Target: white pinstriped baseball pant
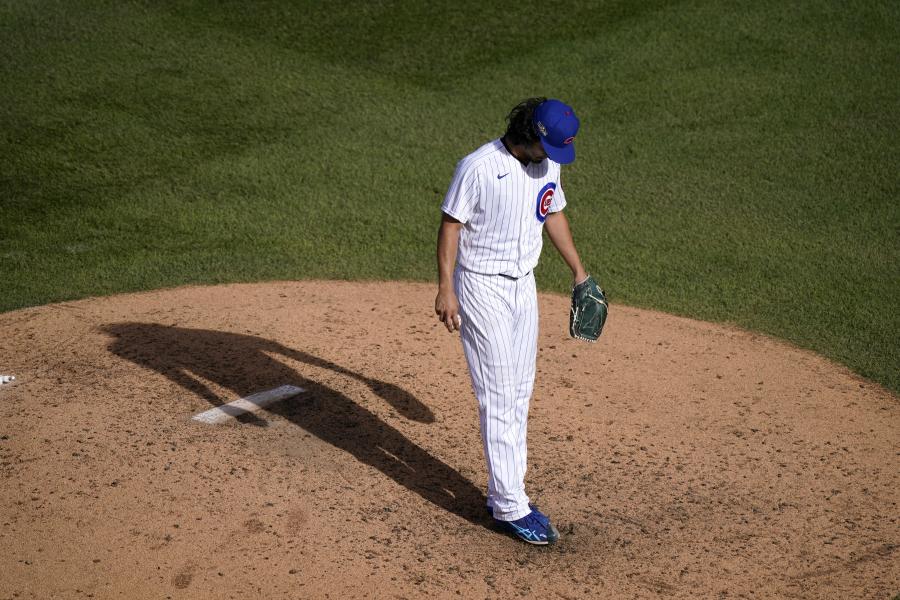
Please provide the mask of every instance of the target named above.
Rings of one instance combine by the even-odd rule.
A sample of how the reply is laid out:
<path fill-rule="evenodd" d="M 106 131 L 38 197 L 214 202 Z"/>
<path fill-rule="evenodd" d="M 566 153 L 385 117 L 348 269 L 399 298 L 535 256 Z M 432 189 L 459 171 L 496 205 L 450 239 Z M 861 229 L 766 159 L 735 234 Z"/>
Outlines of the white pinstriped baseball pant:
<path fill-rule="evenodd" d="M 499 520 L 515 520 L 526 516 L 530 511 L 524 485 L 527 462 L 527 422 L 529 403 L 534 384 L 537 348 L 538 310 L 534 272 L 517 279 L 502 276 L 478 274 L 458 268 L 453 275 L 462 318 L 461 339 L 479 409 L 480 423 L 488 476 L 488 503 Z"/>

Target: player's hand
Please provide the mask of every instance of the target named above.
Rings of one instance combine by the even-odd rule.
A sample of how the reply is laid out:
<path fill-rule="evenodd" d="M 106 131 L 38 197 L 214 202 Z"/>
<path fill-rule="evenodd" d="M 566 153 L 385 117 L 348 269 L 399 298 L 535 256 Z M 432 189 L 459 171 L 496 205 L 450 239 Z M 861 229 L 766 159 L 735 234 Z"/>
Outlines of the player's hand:
<path fill-rule="evenodd" d="M 442 290 L 438 292 L 435 302 L 435 311 L 439 318 L 451 333 L 460 329 L 461 323 L 461 317 L 459 313 L 459 305 L 458 300 L 455 294 L 452 290 Z"/>

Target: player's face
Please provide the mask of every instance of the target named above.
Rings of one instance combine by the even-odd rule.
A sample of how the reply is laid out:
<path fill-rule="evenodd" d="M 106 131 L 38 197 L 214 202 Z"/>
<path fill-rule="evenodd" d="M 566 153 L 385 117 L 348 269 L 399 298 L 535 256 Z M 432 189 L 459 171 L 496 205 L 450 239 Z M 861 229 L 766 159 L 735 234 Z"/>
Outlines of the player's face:
<path fill-rule="evenodd" d="M 539 163 L 547 157 L 546 153 L 539 139 L 529 146 L 526 146 L 526 154 L 529 160 L 534 163 Z"/>

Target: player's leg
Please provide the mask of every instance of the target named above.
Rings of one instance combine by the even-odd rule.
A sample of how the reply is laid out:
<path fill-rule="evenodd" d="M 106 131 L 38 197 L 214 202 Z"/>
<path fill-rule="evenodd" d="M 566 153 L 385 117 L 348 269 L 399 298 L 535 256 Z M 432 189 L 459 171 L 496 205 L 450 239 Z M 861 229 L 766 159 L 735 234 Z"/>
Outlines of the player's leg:
<path fill-rule="evenodd" d="M 517 410 L 515 419 L 518 436 L 517 452 L 523 483 L 527 462 L 527 423 L 529 407 L 534 385 L 536 365 L 538 325 L 538 307 L 534 275 L 530 274 L 516 282 L 514 313 L 515 325 L 512 344 L 519 350 L 515 371 L 518 377 L 516 384 L 516 402 Z M 521 539 L 532 544 L 553 544 L 559 539 L 559 532 L 552 524 L 549 518 L 535 507 L 530 507 L 534 510 L 524 519 L 506 524 L 509 531 Z"/>
<path fill-rule="evenodd" d="M 516 375 L 516 403 L 515 424 L 517 432 L 517 447 L 516 456 L 523 483 L 527 465 L 527 426 L 529 407 L 535 380 L 538 326 L 538 309 L 535 280 L 532 273 L 516 281 L 516 289 L 514 309 L 514 318 L 513 345 L 518 351 L 514 371 Z"/>
<path fill-rule="evenodd" d="M 475 393 L 478 399 L 481 430 L 488 470 L 488 502 L 496 518 L 507 520 L 519 519 L 529 513 L 528 499 L 524 491 L 524 463 L 519 456 L 521 438 L 520 409 L 518 399 L 519 376 L 516 370 L 519 360 L 519 350 L 514 344 L 516 324 L 513 313 L 515 282 L 498 276 L 485 276 L 458 270 L 456 274 L 456 291 L 460 302 L 462 321 L 461 337 Z"/>

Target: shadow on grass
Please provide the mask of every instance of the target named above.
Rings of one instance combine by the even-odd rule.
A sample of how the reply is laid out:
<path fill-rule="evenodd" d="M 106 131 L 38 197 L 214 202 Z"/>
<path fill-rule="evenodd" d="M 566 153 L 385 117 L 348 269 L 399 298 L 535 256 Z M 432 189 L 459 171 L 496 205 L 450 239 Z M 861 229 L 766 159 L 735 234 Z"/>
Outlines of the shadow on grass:
<path fill-rule="evenodd" d="M 114 338 L 108 347 L 111 352 L 138 365 L 157 371 L 185 389 L 202 397 L 215 406 L 225 403 L 200 378 L 213 382 L 241 397 L 287 384 L 303 387 L 307 391 L 292 399 L 269 407 L 268 411 L 282 416 L 318 438 L 351 454 L 432 503 L 477 525 L 489 526 L 483 511 L 487 501 L 483 493 L 455 470 L 431 455 L 367 409 L 356 404 L 342 392 L 305 377 L 276 358 L 284 357 L 341 374 L 364 383 L 406 418 L 425 423 L 434 422 L 432 411 L 411 394 L 397 386 L 365 376 L 323 359 L 256 336 L 145 323 L 117 323 L 99 328 Z M 254 414 L 241 418 L 247 424 L 265 425 L 265 421 Z"/>

